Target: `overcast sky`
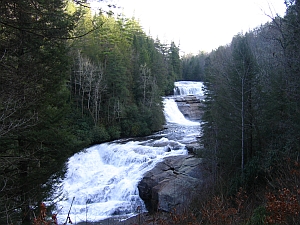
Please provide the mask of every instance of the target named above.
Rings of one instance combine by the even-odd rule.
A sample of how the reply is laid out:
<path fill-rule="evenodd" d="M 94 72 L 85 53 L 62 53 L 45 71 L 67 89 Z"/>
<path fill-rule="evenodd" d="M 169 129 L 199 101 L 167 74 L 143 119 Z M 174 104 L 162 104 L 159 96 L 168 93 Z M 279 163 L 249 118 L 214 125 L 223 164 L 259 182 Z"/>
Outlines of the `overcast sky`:
<path fill-rule="evenodd" d="M 134 16 L 141 24 L 145 32 L 154 38 L 158 37 L 163 42 L 169 42 L 173 41 L 178 45 L 183 53 L 192 53 L 196 54 L 200 51 L 205 51 L 209 52 L 217 47 L 230 43 L 233 36 L 240 32 L 244 33 L 270 20 L 269 16 L 278 14 L 283 16 L 285 11 L 284 0 L 204 0 L 113 0 L 121 8 L 126 17 L 130 17 Z"/>

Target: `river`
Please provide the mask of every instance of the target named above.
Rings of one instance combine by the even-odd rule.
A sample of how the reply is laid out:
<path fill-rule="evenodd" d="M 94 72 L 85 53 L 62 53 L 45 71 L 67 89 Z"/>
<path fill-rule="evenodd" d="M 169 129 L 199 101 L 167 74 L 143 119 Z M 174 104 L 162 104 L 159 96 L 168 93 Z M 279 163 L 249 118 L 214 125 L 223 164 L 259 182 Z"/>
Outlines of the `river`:
<path fill-rule="evenodd" d="M 93 222 L 116 216 L 129 217 L 135 215 L 137 211 L 142 212 L 146 211 L 143 201 L 140 199 L 137 187 L 139 181 L 143 178 L 143 174 L 152 169 L 155 165 L 166 157 L 170 156 L 187 154 L 186 145 L 195 141 L 201 132 L 200 121 L 193 121 L 187 120 L 179 110 L 173 96 L 163 97 L 164 109 L 164 113 L 166 120 L 165 129 L 150 136 L 138 139 L 123 139 L 90 147 L 74 155 L 69 159 L 67 173 L 65 178 L 62 182 L 58 192 L 61 194 L 56 204 L 57 216 L 59 222 L 65 222 L 68 214 L 74 224 L 86 221 Z M 203 95 L 201 82 L 190 82 L 182 81 L 175 83 L 174 95 L 195 95 L 199 96 Z"/>

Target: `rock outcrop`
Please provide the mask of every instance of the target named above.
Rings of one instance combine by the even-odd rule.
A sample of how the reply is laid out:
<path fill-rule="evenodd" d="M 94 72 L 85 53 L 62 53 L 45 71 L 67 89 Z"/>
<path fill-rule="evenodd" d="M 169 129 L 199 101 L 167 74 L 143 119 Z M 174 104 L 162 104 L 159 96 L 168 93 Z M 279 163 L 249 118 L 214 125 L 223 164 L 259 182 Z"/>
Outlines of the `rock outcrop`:
<path fill-rule="evenodd" d="M 193 95 L 189 95 L 185 96 L 179 96 L 175 98 L 175 100 L 177 103 L 178 107 L 181 112 L 187 119 L 194 120 L 198 120 L 202 118 L 203 114 L 203 110 L 201 110 L 201 106 L 203 106 L 202 99 Z"/>
<path fill-rule="evenodd" d="M 198 158 L 193 155 L 184 155 L 180 156 L 167 157 L 164 161 L 159 163 L 151 170 L 146 173 L 143 179 L 139 182 L 138 187 L 140 197 L 144 200 L 146 207 L 149 212 L 153 212 L 160 210 L 170 212 L 175 208 L 180 209 L 189 204 L 193 195 L 200 189 L 204 181 L 203 173 L 203 169 L 201 169 L 202 159 Z"/>

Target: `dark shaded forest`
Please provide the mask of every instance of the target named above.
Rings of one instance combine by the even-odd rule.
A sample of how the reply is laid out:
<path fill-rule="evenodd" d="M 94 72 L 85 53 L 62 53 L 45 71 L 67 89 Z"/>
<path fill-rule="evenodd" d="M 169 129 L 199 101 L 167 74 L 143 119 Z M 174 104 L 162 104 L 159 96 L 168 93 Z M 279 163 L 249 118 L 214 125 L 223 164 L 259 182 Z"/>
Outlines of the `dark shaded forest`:
<path fill-rule="evenodd" d="M 272 19 L 272 21 L 244 34 L 237 34 L 227 46 L 222 46 L 209 54 L 205 59 L 204 74 L 205 90 L 206 96 L 203 123 L 203 135 L 201 141 L 204 147 L 203 156 L 207 162 L 208 168 L 213 175 L 212 184 L 213 192 L 202 207 L 201 211 L 203 220 L 208 224 L 299 224 L 300 202 L 300 191 L 299 187 L 300 179 L 299 155 L 300 147 L 300 116 L 299 112 L 300 96 L 300 1 L 286 1 L 286 15 L 282 18 L 278 16 Z"/>
<path fill-rule="evenodd" d="M 300 78 L 300 2 L 296 0 L 285 1 L 286 13 L 284 17 L 273 17 L 272 21 L 248 32 L 235 35 L 231 43 L 208 53 L 201 52 L 197 55 L 179 56 L 179 48 L 175 43 L 163 44 L 159 40 L 148 36 L 136 20 L 114 15 L 110 12 L 101 12 L 93 16 L 89 7 L 82 0 L 70 1 L 54 0 L 50 1 L 2 0 L 0 7 L 0 122 L 0 224 L 32 224 L 34 216 L 38 214 L 40 202 L 50 196 L 55 185 L 64 174 L 66 161 L 70 156 L 88 146 L 124 137 L 145 136 L 163 128 L 164 120 L 161 96 L 172 94 L 174 81 L 183 80 L 203 81 L 205 85 L 205 101 L 201 143 L 203 148 L 200 154 L 212 176 L 211 181 L 188 209 L 188 213 L 170 221 L 174 224 L 299 224 L 300 202 L 300 165 L 299 160 L 300 140 Z"/>
<path fill-rule="evenodd" d="M 146 35 L 136 20 L 114 15 L 111 11 L 103 12 L 93 15 L 85 1 L 71 1 L 55 0 L 51 1 L 3 0 L 0 7 L 1 11 L 0 18 L 1 27 L 0 34 L 0 147 L 0 224 L 31 224 L 40 202 L 50 196 L 55 184 L 64 174 L 66 160 L 75 153 L 91 145 L 124 137 L 143 136 L 162 129 L 165 124 L 161 96 L 172 93 L 174 81 L 181 78 L 181 66 L 178 47 L 174 43 L 164 44 Z"/>

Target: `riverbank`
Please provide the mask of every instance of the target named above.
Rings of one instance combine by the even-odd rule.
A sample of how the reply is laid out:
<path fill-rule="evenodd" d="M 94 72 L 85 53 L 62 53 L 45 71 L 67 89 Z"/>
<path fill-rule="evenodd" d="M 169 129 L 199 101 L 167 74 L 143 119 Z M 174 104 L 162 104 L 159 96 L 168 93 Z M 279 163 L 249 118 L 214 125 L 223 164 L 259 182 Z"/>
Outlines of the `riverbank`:
<path fill-rule="evenodd" d="M 197 219 L 194 217 L 187 217 L 184 215 L 175 215 L 171 213 L 163 212 L 159 212 L 151 214 L 147 212 L 145 212 L 129 218 L 125 219 L 121 219 L 117 217 L 115 218 L 110 218 L 97 222 L 85 222 L 77 223 L 77 225 L 156 225 L 169 224 L 173 224 L 175 223 L 174 219 L 180 219 L 181 223 L 188 224 L 192 219 L 194 223 Z"/>

